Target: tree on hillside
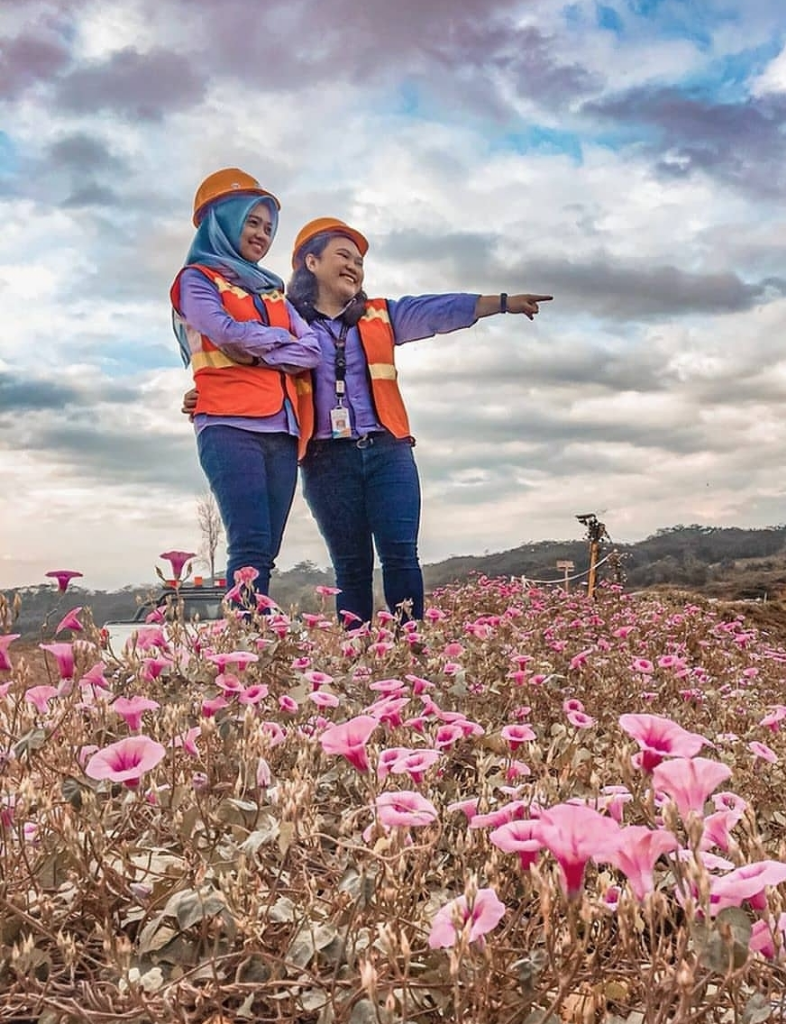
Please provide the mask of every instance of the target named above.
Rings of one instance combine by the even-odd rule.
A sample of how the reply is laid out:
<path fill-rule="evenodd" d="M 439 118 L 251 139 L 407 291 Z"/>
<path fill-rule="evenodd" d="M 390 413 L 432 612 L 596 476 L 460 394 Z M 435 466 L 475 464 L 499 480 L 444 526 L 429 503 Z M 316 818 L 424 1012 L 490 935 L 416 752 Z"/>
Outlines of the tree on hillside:
<path fill-rule="evenodd" d="M 216 554 L 223 530 L 220 514 L 212 491 L 207 491 L 197 503 L 197 518 L 202 540 L 201 552 L 208 564 L 211 578 L 215 577 L 215 566 Z"/>

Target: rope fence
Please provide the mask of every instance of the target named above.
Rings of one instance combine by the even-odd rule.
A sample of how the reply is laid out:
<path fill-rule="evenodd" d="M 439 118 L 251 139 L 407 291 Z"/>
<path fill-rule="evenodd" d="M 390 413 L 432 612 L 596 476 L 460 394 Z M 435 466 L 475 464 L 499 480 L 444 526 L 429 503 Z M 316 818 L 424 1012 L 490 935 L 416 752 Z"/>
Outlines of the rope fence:
<path fill-rule="evenodd" d="M 545 580 L 543 579 L 532 579 L 524 575 L 521 576 L 522 585 L 527 586 L 532 584 L 551 585 L 563 585 L 567 582 L 571 582 L 582 578 L 589 575 L 590 569 L 589 567 L 582 572 L 574 574 L 570 576 L 563 576 L 556 579 Z M 616 551 L 612 551 L 603 558 L 598 561 L 595 566 L 596 569 L 615 555 Z"/>

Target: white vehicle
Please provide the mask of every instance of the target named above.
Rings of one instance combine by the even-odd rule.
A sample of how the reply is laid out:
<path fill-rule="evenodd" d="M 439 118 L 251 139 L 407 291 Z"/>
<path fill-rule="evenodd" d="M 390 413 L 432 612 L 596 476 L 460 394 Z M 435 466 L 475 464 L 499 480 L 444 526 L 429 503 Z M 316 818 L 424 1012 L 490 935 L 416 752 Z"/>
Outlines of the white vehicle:
<path fill-rule="evenodd" d="M 222 581 L 207 585 L 195 582 L 178 586 L 166 585 L 156 598 L 142 603 L 130 619 L 105 621 L 100 631 L 102 648 L 116 655 L 121 655 L 140 630 L 162 624 L 166 632 L 167 625 L 175 622 L 191 627 L 224 619 L 223 600 L 227 590 Z M 157 608 L 162 610 L 163 621 L 146 621 Z"/>

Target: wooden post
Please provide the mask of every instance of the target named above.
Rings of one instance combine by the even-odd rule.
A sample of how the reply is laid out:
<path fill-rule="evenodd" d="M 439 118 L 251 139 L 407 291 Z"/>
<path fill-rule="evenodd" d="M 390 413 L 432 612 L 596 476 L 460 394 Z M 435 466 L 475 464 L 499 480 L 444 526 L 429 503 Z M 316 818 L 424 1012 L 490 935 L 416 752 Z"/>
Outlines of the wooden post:
<path fill-rule="evenodd" d="M 587 591 L 588 597 L 593 598 L 596 585 L 596 572 L 600 547 L 604 538 L 608 539 L 608 534 L 604 524 L 598 520 L 595 514 L 591 513 L 575 517 L 587 528 L 587 535 L 589 542 L 589 567 Z"/>
<path fill-rule="evenodd" d="M 596 569 L 598 558 L 599 546 L 599 541 L 593 538 L 590 541 L 589 569 L 587 595 L 590 599 L 593 597 L 596 584 Z"/>
<path fill-rule="evenodd" d="M 564 570 L 564 588 L 566 595 L 569 591 L 569 572 L 573 570 L 575 567 L 573 562 L 568 560 L 558 560 L 556 563 L 556 568 Z"/>

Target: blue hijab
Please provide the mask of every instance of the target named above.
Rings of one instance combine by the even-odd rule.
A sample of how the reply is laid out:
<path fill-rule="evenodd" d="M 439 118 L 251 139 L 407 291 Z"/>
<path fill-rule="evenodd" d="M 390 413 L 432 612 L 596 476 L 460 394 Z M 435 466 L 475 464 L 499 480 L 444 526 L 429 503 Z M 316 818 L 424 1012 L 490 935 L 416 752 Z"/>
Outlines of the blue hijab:
<path fill-rule="evenodd" d="M 216 268 L 232 282 L 255 294 L 278 290 L 284 292 L 284 282 L 279 276 L 242 257 L 239 252 L 240 236 L 247 217 L 258 204 L 264 204 L 271 215 L 272 225 L 271 242 L 275 235 L 278 224 L 278 210 L 273 200 L 259 195 L 247 195 L 227 196 L 211 204 L 199 226 L 184 263 L 185 268 L 196 263 Z M 179 316 L 175 315 L 173 325 L 180 347 L 183 360 L 186 366 L 190 361 L 190 349 L 184 335 L 184 326 Z"/>

